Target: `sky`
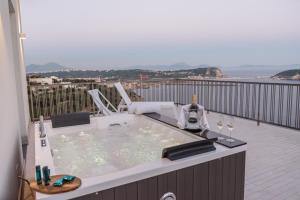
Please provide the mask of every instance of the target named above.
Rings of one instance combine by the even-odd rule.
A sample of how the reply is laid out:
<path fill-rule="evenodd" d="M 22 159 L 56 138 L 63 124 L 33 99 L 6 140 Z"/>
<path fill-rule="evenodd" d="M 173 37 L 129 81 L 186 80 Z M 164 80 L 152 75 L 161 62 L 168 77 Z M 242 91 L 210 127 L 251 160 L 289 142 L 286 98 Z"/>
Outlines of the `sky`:
<path fill-rule="evenodd" d="M 107 68 L 119 68 L 136 65 L 175 64 L 173 63 L 184 62 L 192 65 L 205 64 L 223 66 L 233 66 L 249 64 L 275 65 L 300 63 L 300 0 L 294 0 L 160 0 L 42 0 L 22 0 L 21 5 L 23 30 L 26 34 L 27 38 L 24 43 L 26 64 L 41 64 L 49 62 L 56 62 L 68 66 L 73 66 Z"/>

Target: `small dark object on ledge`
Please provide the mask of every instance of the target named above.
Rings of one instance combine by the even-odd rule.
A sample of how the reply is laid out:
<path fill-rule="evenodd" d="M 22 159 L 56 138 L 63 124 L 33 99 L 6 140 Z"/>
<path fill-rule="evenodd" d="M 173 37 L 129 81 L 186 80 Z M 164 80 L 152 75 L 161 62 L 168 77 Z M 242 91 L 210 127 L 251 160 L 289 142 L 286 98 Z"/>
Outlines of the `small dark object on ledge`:
<path fill-rule="evenodd" d="M 41 146 L 43 147 L 48 146 L 46 144 L 46 140 L 45 139 L 41 139 Z"/>

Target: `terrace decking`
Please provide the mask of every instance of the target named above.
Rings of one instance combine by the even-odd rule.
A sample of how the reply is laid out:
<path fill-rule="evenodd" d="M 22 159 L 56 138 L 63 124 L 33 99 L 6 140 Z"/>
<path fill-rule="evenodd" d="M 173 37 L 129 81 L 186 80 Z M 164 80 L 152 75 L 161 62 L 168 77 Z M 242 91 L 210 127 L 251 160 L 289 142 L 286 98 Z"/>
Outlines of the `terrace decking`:
<path fill-rule="evenodd" d="M 285 128 L 261 123 L 259 127 L 255 121 L 238 118 L 235 118 L 235 128 L 233 133 L 233 137 L 246 141 L 248 146 L 246 157 L 246 170 L 245 193 L 245 200 L 299 200 L 300 198 L 300 131 Z M 207 115 L 212 130 L 218 131 L 216 124 L 218 119 L 219 114 L 211 112 Z M 33 156 L 33 150 L 29 148 L 27 156 L 28 163 L 32 162 Z M 222 133 L 229 134 L 225 126 Z M 32 145 L 32 141 L 30 141 L 29 146 Z M 28 167 L 27 165 L 27 176 L 28 174 Z M 28 176 L 34 175 L 32 173 Z"/>
<path fill-rule="evenodd" d="M 261 123 L 259 127 L 255 121 L 238 118 L 235 118 L 235 129 L 232 136 L 246 141 L 248 146 L 246 158 L 246 169 L 245 192 L 245 200 L 300 200 L 300 131 L 280 127 Z M 210 112 L 208 115 L 208 120 L 212 130 L 218 130 L 216 125 L 219 114 Z M 222 133 L 229 134 L 225 126 Z"/>

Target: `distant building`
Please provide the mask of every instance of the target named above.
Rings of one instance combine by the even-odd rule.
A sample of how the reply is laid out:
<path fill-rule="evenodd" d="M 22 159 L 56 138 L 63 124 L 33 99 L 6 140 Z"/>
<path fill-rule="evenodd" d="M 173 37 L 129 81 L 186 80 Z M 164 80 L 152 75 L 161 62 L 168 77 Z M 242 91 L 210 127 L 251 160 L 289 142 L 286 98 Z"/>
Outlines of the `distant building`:
<path fill-rule="evenodd" d="M 55 84 L 53 83 L 58 83 L 62 82 L 62 79 L 59 78 L 55 76 L 50 76 L 52 77 L 30 77 L 29 79 L 29 83 L 32 84 L 50 85 Z"/>
<path fill-rule="evenodd" d="M 55 76 L 50 76 L 51 80 L 52 78 L 54 82 L 61 82 L 62 80 L 62 79 Z"/>
<path fill-rule="evenodd" d="M 198 76 L 189 76 L 186 78 L 193 80 L 201 80 L 204 78 L 200 75 L 196 75 Z"/>
<path fill-rule="evenodd" d="M 52 85 L 53 83 L 53 79 L 49 77 L 44 77 L 42 78 L 29 78 L 29 83 L 32 84 L 32 83 L 35 84 L 48 85 Z"/>

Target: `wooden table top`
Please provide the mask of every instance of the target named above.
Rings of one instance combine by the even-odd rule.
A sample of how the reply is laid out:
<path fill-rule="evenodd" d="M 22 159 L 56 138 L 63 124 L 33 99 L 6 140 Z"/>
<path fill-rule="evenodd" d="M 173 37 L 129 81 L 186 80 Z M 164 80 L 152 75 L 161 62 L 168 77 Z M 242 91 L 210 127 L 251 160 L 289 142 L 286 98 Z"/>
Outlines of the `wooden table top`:
<path fill-rule="evenodd" d="M 70 183 L 66 183 L 61 187 L 57 187 L 53 186 L 53 183 L 57 180 L 61 178 L 66 175 L 57 175 L 53 176 L 50 176 L 51 180 L 48 186 L 41 184 L 39 186 L 35 180 L 31 181 L 30 180 L 30 185 L 31 189 L 37 192 L 43 193 L 46 194 L 54 194 L 68 192 L 76 189 L 80 187 L 81 183 L 81 179 L 77 177 L 71 182 Z"/>

